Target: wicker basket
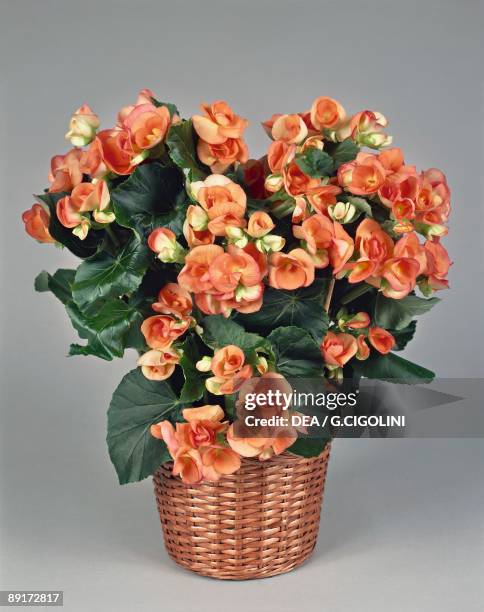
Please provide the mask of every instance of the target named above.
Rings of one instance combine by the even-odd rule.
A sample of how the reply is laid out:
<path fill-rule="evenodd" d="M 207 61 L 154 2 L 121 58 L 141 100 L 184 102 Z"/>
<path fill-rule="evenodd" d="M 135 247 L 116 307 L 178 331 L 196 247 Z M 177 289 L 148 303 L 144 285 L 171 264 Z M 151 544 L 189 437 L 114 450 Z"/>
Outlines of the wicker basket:
<path fill-rule="evenodd" d="M 171 475 L 171 464 L 164 464 L 154 476 L 155 493 L 167 551 L 176 563 L 187 569 L 203 575 L 219 579 L 238 580 L 268 577 L 289 571 L 303 563 L 312 553 L 317 539 L 323 492 L 330 450 L 329 444 L 319 457 L 303 458 L 286 453 L 262 463 L 256 459 L 244 459 L 240 470 L 235 474 L 224 477 L 217 483 L 204 483 L 194 486 L 187 486 Z"/>

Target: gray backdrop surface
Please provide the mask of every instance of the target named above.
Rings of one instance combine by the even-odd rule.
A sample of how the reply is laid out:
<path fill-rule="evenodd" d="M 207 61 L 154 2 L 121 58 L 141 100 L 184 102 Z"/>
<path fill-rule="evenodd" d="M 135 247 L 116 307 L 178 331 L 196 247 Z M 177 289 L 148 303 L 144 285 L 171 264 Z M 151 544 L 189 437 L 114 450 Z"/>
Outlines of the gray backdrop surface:
<path fill-rule="evenodd" d="M 123 374 L 134 366 L 135 355 L 129 352 L 123 361 L 107 363 L 91 358 L 65 358 L 69 343 L 76 338 L 61 306 L 51 296 L 34 294 L 32 284 L 37 271 L 76 266 L 76 260 L 67 252 L 40 245 L 24 236 L 19 214 L 33 203 L 31 194 L 45 187 L 50 157 L 67 149 L 63 136 L 71 112 L 86 100 L 100 115 L 104 126 L 113 125 L 116 109 L 132 101 L 141 87 L 150 87 L 163 99 L 175 102 L 186 117 L 197 110 L 198 103 L 224 97 L 251 122 L 247 136 L 252 156 L 260 156 L 269 142 L 258 124 L 275 112 L 303 111 L 318 94 L 338 98 L 350 112 L 372 107 L 387 115 L 396 145 L 403 147 L 407 161 L 423 168 L 435 166 L 445 170 L 453 193 L 451 232 L 445 243 L 455 262 L 450 274 L 451 290 L 440 295 L 444 300 L 420 322 L 417 336 L 404 354 L 444 377 L 483 377 L 483 351 L 482 76 L 481 15 L 479 3 L 471 0 L 342 1 L 233 1 L 96 0 L 70 1 L 0 0 L 1 123 L 1 271 L 2 275 L 0 589 L 64 589 L 66 610 L 279 610 L 309 609 L 339 611 L 482 610 L 483 535 L 483 440 L 340 440 L 334 446 L 318 552 L 303 569 L 282 577 L 244 584 L 223 584 L 187 574 L 170 563 L 163 550 L 149 482 L 123 488 L 118 486 L 105 449 L 105 412 L 111 394 Z"/>

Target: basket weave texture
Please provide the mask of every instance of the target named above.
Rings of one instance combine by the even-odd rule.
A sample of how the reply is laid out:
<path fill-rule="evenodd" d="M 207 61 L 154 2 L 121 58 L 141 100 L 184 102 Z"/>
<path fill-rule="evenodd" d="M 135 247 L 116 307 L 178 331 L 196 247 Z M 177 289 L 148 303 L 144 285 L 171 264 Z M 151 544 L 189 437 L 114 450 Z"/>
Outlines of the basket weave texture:
<path fill-rule="evenodd" d="M 289 571 L 303 563 L 312 553 L 317 539 L 322 500 L 330 449 L 329 443 L 319 457 L 309 458 L 298 457 L 287 452 L 263 463 L 256 459 L 243 459 L 240 470 L 216 483 L 203 483 L 193 486 L 183 484 L 181 480 L 171 475 L 172 463 L 164 464 L 154 475 L 155 494 L 163 531 L 166 549 L 176 563 L 193 572 L 219 579 L 238 580 L 268 577 Z"/>

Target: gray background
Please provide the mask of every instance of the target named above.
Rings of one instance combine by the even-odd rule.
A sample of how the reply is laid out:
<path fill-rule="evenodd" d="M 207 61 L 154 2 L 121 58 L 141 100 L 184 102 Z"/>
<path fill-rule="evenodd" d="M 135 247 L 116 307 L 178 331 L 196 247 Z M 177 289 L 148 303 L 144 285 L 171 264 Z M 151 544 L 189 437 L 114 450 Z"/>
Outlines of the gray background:
<path fill-rule="evenodd" d="M 32 283 L 37 271 L 77 265 L 69 253 L 35 243 L 24 236 L 19 216 L 33 201 L 30 194 L 45 187 L 50 156 L 68 149 L 63 137 L 70 113 L 85 100 L 99 113 L 105 126 L 113 125 L 116 109 L 133 100 L 139 88 L 150 87 L 162 98 L 176 103 L 186 117 L 197 110 L 197 103 L 223 97 L 252 122 L 247 137 L 253 156 L 261 155 L 268 142 L 257 123 L 274 113 L 304 110 L 318 94 L 338 98 L 350 112 L 373 107 L 390 117 L 390 130 L 409 161 L 423 167 L 440 166 L 446 173 L 454 195 L 451 233 L 445 243 L 455 262 L 450 274 L 451 290 L 441 294 L 443 301 L 421 323 L 419 333 L 405 355 L 437 371 L 441 377 L 481 377 L 483 372 L 482 279 L 483 268 L 482 169 L 482 20 L 478 3 L 470 0 L 341 1 L 139 1 L 111 0 L 53 1 L 1 0 L 0 61 L 2 65 L 1 164 L 2 367 L 0 589 L 64 589 L 66 610 L 239 610 L 424 611 L 479 610 L 483 606 L 483 440 L 338 440 L 334 447 L 318 551 L 307 566 L 291 574 L 263 581 L 229 584 L 195 577 L 172 565 L 164 553 L 149 482 L 119 488 L 105 450 L 105 411 L 114 387 L 134 362 L 134 353 L 113 364 L 85 358 L 65 359 L 67 346 L 75 337 L 61 306 L 50 296 L 33 294 Z"/>

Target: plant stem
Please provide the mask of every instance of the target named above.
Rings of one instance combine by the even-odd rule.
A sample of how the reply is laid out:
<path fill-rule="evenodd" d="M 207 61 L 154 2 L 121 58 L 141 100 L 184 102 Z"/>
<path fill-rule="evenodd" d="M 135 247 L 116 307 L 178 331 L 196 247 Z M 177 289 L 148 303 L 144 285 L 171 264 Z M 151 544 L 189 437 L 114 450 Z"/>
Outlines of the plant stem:
<path fill-rule="evenodd" d="M 342 297 L 340 301 L 343 305 L 348 303 L 359 297 L 365 293 L 373 288 L 371 285 L 365 283 L 359 286 L 358 286 L 351 290 Z"/>
<path fill-rule="evenodd" d="M 325 299 L 324 304 L 324 310 L 328 313 L 333 293 L 335 285 L 335 279 L 333 276 L 331 279 Z"/>
<path fill-rule="evenodd" d="M 112 228 L 111 228 L 109 224 L 107 224 L 105 228 L 105 230 L 107 234 L 113 243 L 116 248 L 120 248 L 120 243 Z"/>

